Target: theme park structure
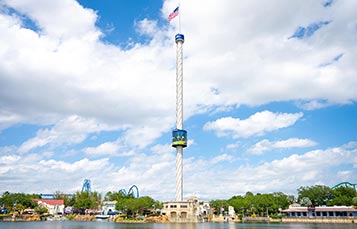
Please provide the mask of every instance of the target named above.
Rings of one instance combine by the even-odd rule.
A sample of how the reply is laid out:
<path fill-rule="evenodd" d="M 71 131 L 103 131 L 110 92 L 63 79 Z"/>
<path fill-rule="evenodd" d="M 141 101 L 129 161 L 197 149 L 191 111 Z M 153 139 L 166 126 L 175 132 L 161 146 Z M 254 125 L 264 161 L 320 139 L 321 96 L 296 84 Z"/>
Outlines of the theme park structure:
<path fill-rule="evenodd" d="M 137 186 L 136 185 L 132 185 L 129 189 L 128 192 L 124 189 L 119 190 L 120 193 L 125 196 L 131 196 L 137 198 L 139 198 L 139 190 Z"/>
<path fill-rule="evenodd" d="M 172 146 L 176 148 L 176 201 L 183 201 L 183 148 L 187 146 L 187 131 L 183 129 L 183 52 L 184 34 L 177 34 L 175 37 L 175 41 L 177 45 L 176 58 L 176 129 L 173 130 L 172 135 Z"/>
<path fill-rule="evenodd" d="M 89 179 L 85 179 L 82 186 L 82 190 L 80 191 L 85 192 L 86 192 L 90 193 L 91 191 L 91 180 Z"/>
<path fill-rule="evenodd" d="M 120 189 L 119 192 L 124 196 L 131 196 L 135 198 L 139 198 L 139 190 L 137 186 L 136 185 L 132 185 L 127 192 L 125 189 Z M 90 193 L 91 191 L 91 180 L 89 179 L 85 179 L 82 186 L 82 192 L 86 192 Z"/>
<path fill-rule="evenodd" d="M 170 222 L 198 222 L 198 217 L 199 202 L 197 198 L 192 198 L 186 201 L 183 200 L 183 150 L 187 145 L 187 131 L 183 129 L 183 51 L 184 35 L 180 33 L 175 35 L 176 51 L 176 127 L 172 133 L 172 147 L 176 148 L 176 197 L 175 201 L 170 201 L 164 202 L 164 208 L 162 212 L 163 215 L 167 216 Z"/>
<path fill-rule="evenodd" d="M 334 189 L 342 186 L 343 187 L 350 187 L 354 189 L 356 192 L 357 190 L 357 184 L 355 184 L 348 182 L 343 182 L 339 183 L 332 187 L 332 189 Z"/>

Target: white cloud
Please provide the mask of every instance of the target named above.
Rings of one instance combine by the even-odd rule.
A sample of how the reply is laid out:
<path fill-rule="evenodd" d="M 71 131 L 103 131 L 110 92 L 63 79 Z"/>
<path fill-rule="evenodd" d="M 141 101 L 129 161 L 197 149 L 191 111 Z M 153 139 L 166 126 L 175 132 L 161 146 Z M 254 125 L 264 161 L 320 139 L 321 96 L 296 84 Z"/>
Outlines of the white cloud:
<path fill-rule="evenodd" d="M 357 158 L 357 151 L 356 144 L 351 143 L 339 147 L 310 151 L 300 155 L 294 154 L 281 159 L 254 165 L 234 159 L 233 155 L 223 154 L 214 157 L 202 158 L 189 157 L 184 159 L 184 193 L 186 199 L 192 194 L 197 194 L 202 199 L 228 198 L 237 194 L 243 194 L 248 191 L 265 193 L 277 191 L 294 194 L 299 186 L 313 185 L 317 183 L 332 186 L 340 182 L 341 178 L 352 181 L 356 172 Z M 66 192 L 73 192 L 80 189 L 84 178 L 92 179 L 92 189 L 103 193 L 123 188 L 127 189 L 134 184 L 138 186 L 141 195 L 150 195 L 156 199 L 165 200 L 173 199 L 175 191 L 175 156 L 174 149 L 168 145 L 157 145 L 152 149 L 161 150 L 160 154 L 145 154 L 137 152 L 131 156 L 123 166 L 117 167 L 108 157 L 96 160 L 90 160 L 86 158 L 69 162 L 58 160 L 45 160 L 38 155 L 30 154 L 20 155 L 10 155 L 0 157 L 0 186 L 12 192 L 52 192 L 59 190 Z M 36 170 L 36 176 L 27 177 Z"/>
<path fill-rule="evenodd" d="M 173 39 L 176 22 L 171 23 L 169 28 L 159 26 L 157 21 L 144 18 L 136 22 L 138 31 L 153 38 L 148 44 L 134 44 L 127 50 L 99 41 L 100 31 L 95 25 L 98 15 L 92 10 L 83 7 L 73 0 L 59 1 L 24 1 L 3 1 L 1 7 L 8 5 L 35 21 L 41 31 L 33 31 L 23 27 L 23 18 L 1 12 L 0 63 L 1 101 L 0 128 L 6 128 L 17 123 L 52 125 L 69 116 L 75 114 L 80 117 L 93 118 L 103 123 L 129 127 L 127 140 L 129 144 L 141 147 L 148 145 L 172 127 L 174 122 L 174 107 L 175 45 Z M 187 37 L 184 46 L 185 118 L 214 109 L 218 111 L 244 104 L 257 105 L 277 101 L 305 100 L 307 109 L 315 109 L 322 106 L 313 101 L 326 100 L 326 104 L 344 103 L 356 100 L 356 68 L 354 64 L 356 46 L 354 42 L 356 17 L 352 10 L 357 3 L 350 1 L 339 1 L 327 10 L 317 1 L 302 2 L 298 1 L 261 3 L 261 1 L 209 1 L 205 2 L 205 10 L 199 2 L 182 5 L 182 30 Z M 322 18 L 333 21 L 308 40 L 287 39 L 299 25 L 307 25 Z M 339 61 L 323 68 L 319 65 L 338 53 L 345 53 Z M 164 19 L 177 3 L 173 1 L 164 1 L 162 11 Z M 134 137 L 144 133 L 143 141 L 133 141 Z M 39 140 L 35 145 L 47 144 Z"/>
<path fill-rule="evenodd" d="M 243 194 L 248 191 L 266 193 L 277 191 L 282 191 L 286 193 L 295 194 L 297 189 L 301 186 L 305 186 L 319 184 L 323 184 L 328 186 L 332 186 L 340 182 L 342 175 L 347 180 L 354 180 L 355 168 L 339 171 L 339 166 L 350 166 L 354 164 L 357 159 L 357 152 L 356 148 L 351 149 L 344 146 L 331 148 L 323 150 L 318 150 L 307 152 L 301 155 L 290 155 L 280 160 L 276 160 L 256 165 L 241 165 L 235 168 L 229 166 L 219 167 L 219 169 L 212 167 L 205 161 L 201 162 L 193 160 L 188 166 L 194 166 L 195 170 L 190 170 L 190 176 L 185 177 L 186 187 L 186 192 L 191 193 L 199 193 L 201 197 L 212 198 L 226 198 L 238 194 Z M 340 175 L 336 178 L 336 169 Z"/>
<path fill-rule="evenodd" d="M 222 154 L 220 155 L 219 155 L 211 159 L 212 164 L 214 164 L 226 161 L 229 162 L 230 162 L 235 158 L 231 155 L 227 154 Z"/>
<path fill-rule="evenodd" d="M 230 144 L 229 144 L 225 147 L 228 149 L 235 149 L 239 147 L 240 145 L 240 143 L 238 142 Z"/>
<path fill-rule="evenodd" d="M 43 171 L 56 171 L 60 170 L 66 172 L 70 172 L 81 171 L 85 172 L 88 171 L 99 170 L 105 168 L 109 163 L 108 164 L 109 159 L 107 158 L 91 161 L 86 158 L 82 159 L 73 163 L 63 162 L 65 161 L 47 160 L 41 160 L 38 164 L 42 167 Z"/>
<path fill-rule="evenodd" d="M 14 163 L 22 158 L 19 157 L 21 156 L 13 155 L 10 155 L 6 156 L 1 156 L 0 159 L 0 164 L 10 164 Z"/>
<path fill-rule="evenodd" d="M 310 147 L 315 146 L 317 143 L 313 141 L 308 139 L 291 138 L 289 139 L 280 141 L 272 142 L 266 139 L 262 140 L 257 143 L 251 148 L 248 151 L 253 154 L 261 154 L 265 151 L 267 151 L 273 149 L 295 148 L 299 148 Z"/>
<path fill-rule="evenodd" d="M 42 129 L 37 132 L 36 137 L 30 139 L 23 143 L 19 148 L 19 152 L 25 153 L 33 149 L 41 147 L 48 145 L 56 146 L 61 145 L 71 145 L 80 143 L 85 140 L 88 136 L 88 134 L 98 132 L 105 130 L 111 130 L 114 128 L 109 126 L 102 124 L 97 123 L 95 119 L 87 119 L 76 116 L 71 116 L 67 118 L 59 121 L 56 125 L 49 129 Z"/>
<path fill-rule="evenodd" d="M 5 187 L 12 191 L 50 192 L 59 189 L 66 191 L 78 190 L 84 178 L 91 178 L 95 187 L 116 190 L 136 184 L 146 193 L 158 198 L 167 199 L 174 196 L 174 155 L 172 147 L 154 145 L 155 155 L 137 152 L 152 143 L 174 125 L 175 44 L 173 38 L 177 23 L 171 23 L 169 28 L 162 27 L 155 21 L 144 19 L 136 23 L 139 32 L 153 38 L 146 44 L 135 43 L 126 49 L 100 41 L 101 32 L 95 25 L 98 15 L 92 10 L 83 8 L 76 0 L 35 1 L 8 0 L 0 2 L 0 130 L 20 123 L 47 126 L 20 146 L 20 151 L 28 154 L 13 155 L 17 147 L 1 147 L 8 157 L 22 159 L 0 166 L 0 187 Z M 201 1 L 182 2 L 182 31 L 187 38 L 184 45 L 185 119 L 199 113 L 216 112 L 236 109 L 243 104 L 256 106 L 281 101 L 303 101 L 301 108 L 316 109 L 332 104 L 345 104 L 357 100 L 356 60 L 357 56 L 356 35 L 356 14 L 357 2 L 352 0 L 336 1 L 332 7 L 325 9 L 318 0 L 300 1 L 229 1 L 207 0 L 203 9 Z M 319 180 L 329 184 L 338 180 L 331 179 L 338 165 L 352 165 L 353 169 L 346 168 L 337 175 L 352 180 L 357 164 L 355 145 L 351 144 L 349 148 L 341 147 L 309 152 L 302 155 L 291 155 L 283 159 L 256 166 L 247 164 L 243 166 L 238 160 L 232 160 L 229 154 L 216 156 L 223 162 L 212 165 L 213 157 L 185 158 L 185 189 L 187 194 L 197 193 L 204 197 L 217 198 L 251 190 L 265 192 L 276 190 L 294 192 L 298 186 Z M 61 161 L 44 157 L 52 154 L 31 154 L 35 149 L 48 146 L 47 152 L 60 145 L 74 146 L 86 139 L 88 134 L 108 130 L 123 130 L 124 136 L 120 136 L 130 156 L 121 168 L 114 166 L 110 159 Z M 238 138 L 260 135 L 292 125 L 302 117 L 302 113 L 289 114 L 263 111 L 244 120 L 227 117 L 206 124 L 205 128 L 220 134 Z M 321 29 L 307 40 L 286 39 L 301 25 L 305 26 L 320 20 L 331 20 L 330 24 Z M 2 11 L 5 3 L 34 21 L 41 30 L 35 31 L 24 27 L 26 19 Z M 118 152 L 115 144 L 109 142 L 87 149 L 88 153 L 100 155 L 104 152 Z M 176 7 L 177 1 L 163 1 L 162 14 L 164 18 Z M 319 66 L 340 53 L 345 53 L 339 61 L 322 68 Z M 73 156 L 77 150 L 69 149 L 67 154 Z M 81 173 L 87 163 L 89 167 L 85 174 Z M 237 169 L 226 166 L 229 160 Z M 35 171 L 38 176 L 27 177 Z"/>
<path fill-rule="evenodd" d="M 304 102 L 300 101 L 296 103 L 297 106 L 303 109 L 308 110 L 313 110 L 323 108 L 332 105 L 331 103 L 327 103 L 326 101 L 310 100 L 311 101 Z"/>
<path fill-rule="evenodd" d="M 327 10 L 319 2 L 313 1 L 304 2 L 294 1 L 287 3 L 276 1 L 265 3 L 263 8 L 261 1 L 245 1 L 237 3 L 233 1 L 216 2 L 212 0 L 205 3 L 205 11 L 199 3 L 182 4 L 182 29 L 188 37 L 184 47 L 185 63 L 186 98 L 185 105 L 187 118 L 199 111 L 213 106 L 218 109 L 241 104 L 257 104 L 298 99 L 315 101 L 320 98 L 335 103 L 343 103 L 357 98 L 355 91 L 348 89 L 357 83 L 354 78 L 356 70 L 353 64 L 355 44 L 351 40 L 355 33 L 353 23 L 356 19 L 353 13 L 345 9 L 352 9 L 355 4 L 352 0 L 339 2 Z M 99 29 L 94 26 L 98 16 L 93 10 L 83 8 L 78 2 L 69 0 L 63 1 L 21 1 L 17 0 L 4 2 L 35 20 L 42 30 L 40 34 L 21 27 L 20 19 L 2 14 L 0 49 L 2 84 L 6 89 L 1 91 L 1 97 L 6 98 L 1 105 L 2 111 L 9 112 L 9 117 L 19 117 L 16 122 L 24 121 L 37 123 L 46 120 L 53 124 L 61 114 L 76 114 L 80 116 L 101 118 L 106 121 L 129 125 L 147 125 L 153 117 L 158 116 L 160 120 L 165 120 L 164 128 L 173 123 L 174 101 L 172 94 L 174 90 L 174 78 L 166 76 L 174 76 L 174 56 L 173 27 L 166 32 L 153 21 L 146 19 L 136 22 L 140 33 L 152 35 L 153 39 L 148 45 L 135 44 L 128 50 L 102 43 L 97 39 Z M 322 17 L 333 21 L 313 36 L 309 42 L 291 39 L 287 39 L 299 25 L 306 25 Z M 340 52 L 346 53 L 338 63 L 322 69 L 318 67 L 320 63 Z M 162 12 L 165 18 L 176 3 L 172 1 L 165 1 Z M 163 128 L 156 127 L 160 133 Z M 267 12 L 272 17 L 266 18 Z M 202 33 L 207 39 L 202 40 Z M 17 66 L 16 70 L 10 66 Z M 30 92 L 24 88 L 31 88 Z"/>
<path fill-rule="evenodd" d="M 20 118 L 19 115 L 15 114 L 12 114 L 8 112 L 0 111 L 0 130 L 5 129 L 10 126 L 17 123 L 21 120 L 21 116 Z"/>
<path fill-rule="evenodd" d="M 117 142 L 105 142 L 96 147 L 88 147 L 83 150 L 86 154 L 93 155 L 117 155 L 121 147 Z"/>
<path fill-rule="evenodd" d="M 5 4 L 29 16 L 37 25 L 41 29 L 41 33 L 48 36 L 63 39 L 83 37 L 93 39 L 97 39 L 100 34 L 99 30 L 94 25 L 98 15 L 92 10 L 83 8 L 77 1 L 67 0 L 54 0 L 50 1 L 42 0 L 31 0 L 24 2 L 20 0 L 4 0 Z M 74 17 L 71 15 L 77 15 Z"/>
<path fill-rule="evenodd" d="M 49 160 L 44 160 L 41 156 L 33 154 L 27 154 L 22 156 L 14 155 L 10 155 L 5 157 L 1 157 L 0 164 L 0 176 L 2 191 L 19 192 L 53 193 L 59 190 L 68 193 L 72 193 L 81 189 L 82 182 L 86 178 L 92 179 L 96 183 L 103 179 L 108 179 L 113 168 L 113 164 L 109 163 L 109 159 L 105 158 L 97 160 L 90 160 L 86 158 L 72 162 L 59 161 L 51 159 Z M 36 174 L 30 177 L 29 174 Z M 94 187 L 98 190 L 98 185 Z M 13 158 L 10 161 L 9 158 Z"/>
<path fill-rule="evenodd" d="M 233 138 L 244 138 L 256 135 L 263 135 L 267 132 L 269 132 L 294 125 L 296 121 L 302 117 L 304 113 L 297 113 L 293 114 L 285 113 L 275 113 L 268 111 L 263 111 L 254 114 L 248 118 L 244 120 L 238 118 L 226 117 L 218 119 L 215 121 L 209 122 L 204 125 L 204 130 L 211 130 L 215 131 L 218 136 L 229 136 Z"/>
<path fill-rule="evenodd" d="M 84 149 L 83 150 L 84 153 L 91 156 L 99 156 L 104 155 L 117 156 L 128 157 L 126 156 L 131 156 L 136 152 L 133 150 L 129 150 L 126 146 L 122 144 L 120 140 L 118 140 L 114 142 L 105 142 L 95 147 L 88 147 Z"/>

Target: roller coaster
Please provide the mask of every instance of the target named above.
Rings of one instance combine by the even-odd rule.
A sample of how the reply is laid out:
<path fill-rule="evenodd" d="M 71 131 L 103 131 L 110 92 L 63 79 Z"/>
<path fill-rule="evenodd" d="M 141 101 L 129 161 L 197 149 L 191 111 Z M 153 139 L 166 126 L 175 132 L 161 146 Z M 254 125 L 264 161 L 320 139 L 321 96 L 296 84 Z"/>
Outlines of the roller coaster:
<path fill-rule="evenodd" d="M 332 187 L 332 189 L 334 189 L 342 186 L 343 187 L 350 187 L 354 189 L 356 192 L 357 190 L 357 184 L 353 184 L 349 182 L 342 182 Z"/>
<path fill-rule="evenodd" d="M 87 179 L 85 179 L 83 183 L 82 190 L 82 192 L 86 192 L 90 193 L 91 191 L 91 180 Z"/>
<path fill-rule="evenodd" d="M 124 196 L 133 196 L 135 198 L 139 198 L 139 190 L 137 186 L 136 185 L 132 185 L 129 189 L 128 192 L 124 189 L 119 190 L 119 194 L 120 193 Z M 89 179 L 84 179 L 84 181 L 82 187 L 82 192 L 86 192 L 90 193 L 91 191 L 91 180 Z"/>
<path fill-rule="evenodd" d="M 136 198 L 139 198 L 139 191 L 136 185 L 132 185 L 129 189 L 128 193 L 125 189 L 118 190 L 120 191 L 118 192 L 125 196 L 129 196 L 131 195 Z"/>

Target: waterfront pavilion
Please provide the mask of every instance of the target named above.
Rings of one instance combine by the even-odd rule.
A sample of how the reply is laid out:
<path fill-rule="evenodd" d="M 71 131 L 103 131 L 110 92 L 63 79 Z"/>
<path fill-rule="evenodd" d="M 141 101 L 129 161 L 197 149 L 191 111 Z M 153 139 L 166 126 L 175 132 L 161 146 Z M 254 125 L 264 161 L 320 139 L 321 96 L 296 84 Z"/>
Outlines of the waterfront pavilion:
<path fill-rule="evenodd" d="M 295 205 L 290 205 L 288 209 L 281 211 L 286 214 L 288 218 L 357 218 L 357 209 L 351 206 L 329 206 L 307 207 L 303 207 L 297 204 L 293 204 Z"/>

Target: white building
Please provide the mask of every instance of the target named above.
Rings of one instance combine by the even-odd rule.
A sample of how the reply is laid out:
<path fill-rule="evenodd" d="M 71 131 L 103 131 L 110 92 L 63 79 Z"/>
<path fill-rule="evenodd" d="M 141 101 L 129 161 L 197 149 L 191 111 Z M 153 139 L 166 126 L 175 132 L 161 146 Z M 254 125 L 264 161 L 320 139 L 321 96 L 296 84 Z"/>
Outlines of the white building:
<path fill-rule="evenodd" d="M 203 201 L 203 202 L 200 206 L 200 214 L 202 215 L 206 215 L 211 214 L 211 210 L 210 206 L 209 201 Z"/>
<path fill-rule="evenodd" d="M 232 218 L 233 219 L 237 218 L 236 217 L 236 211 L 235 213 L 234 207 L 230 206 L 228 208 L 228 216 Z"/>
<path fill-rule="evenodd" d="M 64 212 L 65 205 L 64 204 L 64 200 L 55 200 L 39 199 L 35 199 L 35 202 L 40 206 L 44 207 L 48 209 L 48 213 L 51 215 L 62 215 Z"/>
<path fill-rule="evenodd" d="M 166 215 L 168 218 L 170 222 L 197 222 L 201 221 L 201 213 L 198 198 L 190 198 L 189 200 L 185 201 L 172 201 L 164 202 L 163 210 L 162 211 L 162 215 Z"/>
<path fill-rule="evenodd" d="M 101 210 L 104 215 L 110 215 L 116 212 L 116 208 L 115 208 L 117 201 L 103 201 Z"/>
<path fill-rule="evenodd" d="M 357 218 L 357 209 L 351 206 L 325 206 L 307 207 L 303 207 L 298 204 L 292 204 L 294 205 L 290 205 L 288 209 L 283 210 L 282 212 L 285 213 L 288 218 Z"/>

